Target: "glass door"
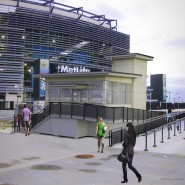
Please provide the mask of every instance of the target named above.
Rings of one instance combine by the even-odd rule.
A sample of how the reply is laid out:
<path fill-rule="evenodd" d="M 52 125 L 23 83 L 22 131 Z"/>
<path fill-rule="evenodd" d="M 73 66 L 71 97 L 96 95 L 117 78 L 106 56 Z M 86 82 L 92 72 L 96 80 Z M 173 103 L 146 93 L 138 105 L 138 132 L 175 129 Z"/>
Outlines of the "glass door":
<path fill-rule="evenodd" d="M 82 90 L 74 90 L 73 88 L 72 93 L 72 102 L 77 103 L 81 103 L 82 101 Z"/>

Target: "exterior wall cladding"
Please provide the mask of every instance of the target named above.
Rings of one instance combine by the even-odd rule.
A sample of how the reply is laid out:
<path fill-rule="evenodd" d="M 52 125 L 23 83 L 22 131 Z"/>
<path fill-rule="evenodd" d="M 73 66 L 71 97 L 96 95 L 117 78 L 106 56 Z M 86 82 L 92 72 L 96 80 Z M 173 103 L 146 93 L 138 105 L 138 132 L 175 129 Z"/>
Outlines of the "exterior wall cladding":
<path fill-rule="evenodd" d="M 53 3 L 51 4 L 45 3 L 39 3 L 23 0 L 19 1 L 13 0 L 8 0 L 6 1 L 0 1 L 0 80 L 0 93 L 12 93 L 23 92 L 24 82 L 24 64 L 26 63 L 33 64 L 33 62 L 40 58 L 45 59 L 50 59 L 50 63 L 56 64 L 81 65 L 90 69 L 90 71 L 111 71 L 112 63 L 106 56 L 130 54 L 130 36 L 126 34 L 118 32 L 115 28 L 111 26 L 112 20 L 107 19 L 104 17 L 102 18 L 94 14 L 81 10 L 81 14 L 73 7 L 65 6 L 61 8 L 59 2 L 56 8 Z M 66 16 L 63 12 L 71 13 L 71 15 L 79 15 L 75 19 L 74 16 Z M 89 17 L 86 16 L 87 20 L 94 20 L 92 21 L 86 21 L 81 18 L 85 17 L 85 13 L 89 13 Z M 55 9 L 62 12 L 60 13 L 55 13 Z M 43 7 L 48 8 L 48 11 L 43 10 Z M 10 6 L 7 2 L 11 2 Z M 93 21 L 97 21 L 96 25 Z M 18 89 L 14 87 L 18 85 Z M 21 5 L 23 2 L 25 6 Z"/>

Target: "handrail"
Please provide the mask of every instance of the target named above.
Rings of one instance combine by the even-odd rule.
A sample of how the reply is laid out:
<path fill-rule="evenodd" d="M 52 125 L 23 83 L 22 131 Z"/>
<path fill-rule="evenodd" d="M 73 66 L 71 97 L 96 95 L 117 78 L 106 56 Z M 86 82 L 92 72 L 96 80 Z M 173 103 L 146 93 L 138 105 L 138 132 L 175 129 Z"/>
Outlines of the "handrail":
<path fill-rule="evenodd" d="M 168 138 L 166 139 L 171 139 L 170 136 L 170 126 L 168 125 L 174 125 L 174 135 L 172 136 L 176 136 L 176 126 L 177 122 L 180 122 L 179 127 L 179 133 L 183 133 L 180 131 L 182 131 L 182 127 L 181 122 L 183 120 L 185 120 L 185 118 L 181 118 L 181 119 L 176 120 L 172 122 L 168 123 L 164 125 L 151 130 L 146 132 L 145 137 L 145 147 L 144 151 L 148 151 L 148 136 L 154 134 L 154 143 L 153 147 L 157 147 L 156 142 L 156 133 L 160 131 L 161 131 L 161 142 L 159 143 L 164 143 L 164 136 L 163 132 L 165 128 L 166 130 L 168 127 Z M 185 130 L 185 123 L 184 125 L 184 132 Z"/>
<path fill-rule="evenodd" d="M 14 117 L 0 117 L 0 120 L 4 120 L 2 121 L 7 120 L 13 121 L 14 119 Z"/>
<path fill-rule="evenodd" d="M 47 106 L 43 108 L 43 109 L 36 113 L 34 114 L 39 114 L 45 109 L 50 106 L 48 104 Z"/>
<path fill-rule="evenodd" d="M 84 103 L 86 104 L 67 102 L 50 102 L 44 109 L 35 114 L 32 114 L 33 122 L 35 122 L 34 126 L 46 118 L 52 115 L 55 115 L 60 117 L 65 116 L 70 116 L 70 118 L 76 118 L 84 120 L 95 121 L 96 121 L 97 116 L 100 115 L 104 118 L 105 121 L 110 121 L 114 123 L 117 121 L 127 122 L 132 119 L 132 121 L 137 120 L 137 121 L 141 120 L 145 120 L 146 118 L 151 117 L 158 115 L 163 114 L 163 112 L 157 112 L 159 111 L 154 112 L 142 110 L 140 109 L 136 109 L 124 107 L 109 107 L 102 105 L 97 104 L 92 104 Z"/>
<path fill-rule="evenodd" d="M 137 124 L 150 123 L 152 121 L 159 120 L 157 119 L 165 118 L 166 119 L 167 114 L 165 114 L 155 117 L 151 118 L 141 121 L 140 121 L 135 124 L 139 125 Z M 181 115 L 181 114 L 185 113 L 185 111 L 179 112 L 181 111 L 177 112 L 173 112 L 173 116 Z M 120 128 L 111 129 L 111 131 L 115 131 L 120 129 L 123 127 L 118 127 Z"/>
<path fill-rule="evenodd" d="M 163 125 L 167 122 L 166 118 L 167 114 L 165 114 L 160 116 L 159 116 L 145 120 L 135 123 L 134 124 L 135 128 L 137 132 L 137 135 L 139 135 L 156 128 L 157 127 Z M 115 129 L 109 130 L 109 146 L 113 146 L 111 145 L 122 142 L 123 134 L 123 127 L 120 127 Z M 183 115 L 184 118 L 185 116 L 185 111 L 181 111 L 183 112 L 174 112 L 173 114 L 174 118 L 175 116 L 177 117 Z M 115 134 L 115 138 L 114 136 Z"/>

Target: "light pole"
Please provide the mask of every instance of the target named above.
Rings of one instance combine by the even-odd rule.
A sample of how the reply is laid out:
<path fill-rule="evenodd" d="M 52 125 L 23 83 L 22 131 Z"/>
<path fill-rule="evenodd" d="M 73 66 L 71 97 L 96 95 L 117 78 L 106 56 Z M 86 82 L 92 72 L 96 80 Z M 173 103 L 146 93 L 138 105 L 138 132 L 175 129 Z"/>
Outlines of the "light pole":
<path fill-rule="evenodd" d="M 170 93 L 172 92 L 169 91 L 165 92 L 169 94 L 169 104 L 170 102 Z M 167 97 L 168 97 L 168 96 L 167 95 Z"/>
<path fill-rule="evenodd" d="M 166 110 L 167 108 L 167 98 L 168 96 L 166 94 Z"/>
<path fill-rule="evenodd" d="M 179 110 L 179 105 L 180 93 L 175 93 L 177 94 L 178 102 L 178 108 Z"/>
<path fill-rule="evenodd" d="M 20 85 L 16 85 L 14 86 L 17 90 L 17 103 L 15 111 L 16 114 L 18 114 L 18 110 L 19 98 L 21 98 L 21 96 L 20 89 L 18 89 L 22 86 Z"/>
<path fill-rule="evenodd" d="M 150 97 L 150 112 L 151 110 L 151 98 L 153 89 L 148 89 Z"/>

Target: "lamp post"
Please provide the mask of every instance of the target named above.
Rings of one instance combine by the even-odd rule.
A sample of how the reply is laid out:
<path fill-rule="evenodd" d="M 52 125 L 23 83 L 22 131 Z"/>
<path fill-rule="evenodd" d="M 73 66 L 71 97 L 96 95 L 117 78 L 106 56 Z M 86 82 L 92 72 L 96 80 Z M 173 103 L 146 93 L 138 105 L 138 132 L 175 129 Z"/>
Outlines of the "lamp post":
<path fill-rule="evenodd" d="M 153 89 L 148 89 L 150 97 L 150 112 L 151 110 L 151 98 Z"/>
<path fill-rule="evenodd" d="M 170 93 L 172 92 L 169 91 L 165 92 L 169 94 L 169 104 L 170 102 Z M 167 95 L 167 97 L 168 97 L 168 96 Z"/>
<path fill-rule="evenodd" d="M 179 110 L 179 105 L 180 93 L 175 93 L 177 94 L 178 102 L 178 108 Z"/>
<path fill-rule="evenodd" d="M 13 86 L 17 89 L 17 100 L 15 112 L 16 116 L 18 113 L 18 102 L 19 94 L 18 85 Z"/>
<path fill-rule="evenodd" d="M 167 98 L 168 96 L 166 94 L 166 110 L 167 108 Z"/>
<path fill-rule="evenodd" d="M 21 98 L 20 88 L 19 90 L 19 88 L 23 86 L 20 85 L 16 85 L 14 86 L 17 90 L 17 103 L 15 111 L 16 114 L 18 114 L 18 110 L 19 98 Z"/>

